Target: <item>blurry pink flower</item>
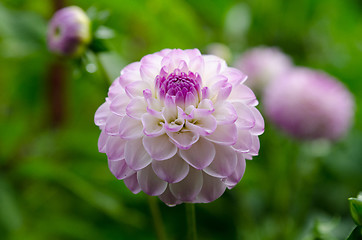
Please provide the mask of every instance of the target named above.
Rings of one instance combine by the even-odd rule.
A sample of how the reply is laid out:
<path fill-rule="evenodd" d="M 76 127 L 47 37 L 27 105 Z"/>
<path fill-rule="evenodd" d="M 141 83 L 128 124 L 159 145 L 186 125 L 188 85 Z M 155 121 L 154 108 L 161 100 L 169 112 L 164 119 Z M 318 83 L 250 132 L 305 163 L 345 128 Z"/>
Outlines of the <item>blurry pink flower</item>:
<path fill-rule="evenodd" d="M 226 187 L 233 188 L 241 179 L 245 169 L 245 158 L 250 159 L 259 153 L 259 136 L 264 130 L 264 122 L 262 116 L 255 107 L 258 103 L 252 91 L 243 84 L 247 76 L 238 70 L 227 66 L 224 60 L 212 55 L 203 55 L 197 50 L 166 49 L 146 56 L 139 61 L 128 65 L 121 72 L 121 76 L 113 82 L 105 102 L 95 113 L 95 123 L 102 131 L 98 143 L 99 151 L 107 154 L 110 171 L 119 179 L 123 179 L 127 187 L 134 193 L 141 191 L 153 196 L 158 196 L 162 201 L 171 206 L 185 202 L 211 202 L 222 195 Z"/>
<path fill-rule="evenodd" d="M 296 68 L 285 74 L 279 79 L 270 84 L 265 90 L 264 99 L 264 105 L 266 114 L 276 125 L 295 137 L 305 139 L 315 139 L 319 138 L 336 139 L 340 137 L 347 131 L 354 113 L 354 101 L 349 91 L 338 81 L 325 73 L 311 70 L 306 68 Z"/>
<path fill-rule="evenodd" d="M 57 11 L 52 18 L 48 26 L 48 31 L 47 35 L 48 47 L 51 51 L 60 55 L 73 56 L 78 56 L 83 53 L 87 46 L 91 40 L 91 31 L 90 29 L 91 25 L 90 20 L 84 11 L 80 8 L 76 6 L 72 6 L 64 8 Z"/>
<path fill-rule="evenodd" d="M 268 84 L 279 77 L 293 66 L 291 59 L 285 54 L 275 47 L 257 47 L 249 50 L 244 53 L 235 63 L 236 68 L 237 68 L 244 72 L 248 75 L 248 80 L 245 84 L 255 91 L 261 92 Z"/>

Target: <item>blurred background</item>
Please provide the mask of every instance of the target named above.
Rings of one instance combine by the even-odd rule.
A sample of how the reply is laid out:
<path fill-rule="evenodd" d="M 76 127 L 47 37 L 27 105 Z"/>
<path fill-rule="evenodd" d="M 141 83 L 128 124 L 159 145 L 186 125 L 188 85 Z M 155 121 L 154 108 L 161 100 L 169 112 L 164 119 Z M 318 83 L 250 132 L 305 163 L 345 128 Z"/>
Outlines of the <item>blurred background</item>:
<path fill-rule="evenodd" d="M 109 16 L 104 24 L 113 31 L 103 31 L 114 36 L 105 42 L 111 52 L 102 53 L 100 57 L 110 78 L 114 79 L 126 64 L 139 60 L 145 55 L 167 48 L 199 48 L 204 54 L 211 43 L 222 43 L 229 47 L 231 55 L 227 62 L 231 65 L 243 51 L 255 46 L 277 46 L 292 58 L 295 64 L 323 70 L 341 80 L 355 97 L 356 111 L 353 126 L 343 139 L 332 143 L 322 141 L 304 142 L 292 139 L 266 121 L 266 131 L 261 137 L 261 150 L 259 156 L 248 162 L 245 175 L 237 186 L 212 203 L 195 205 L 199 239 L 245 239 L 249 240 L 314 239 L 345 239 L 354 227 L 349 211 L 347 198 L 357 195 L 362 189 L 362 117 L 360 108 L 362 101 L 362 2 L 358 0 L 304 0 L 298 1 L 276 0 L 247 0 L 243 1 L 221 0 L 172 0 L 97 1 L 89 0 L 31 0 L 0 0 L 0 239 L 157 239 L 145 193 L 134 195 L 108 171 L 106 155 L 98 152 L 97 143 L 100 132 L 93 121 L 95 111 L 103 103 L 107 93 L 107 87 L 92 55 L 87 56 L 81 61 L 60 59 L 49 52 L 46 45 L 46 31 L 48 22 L 56 9 L 75 4 L 91 13 L 97 8 L 101 18 Z M 158 200 L 168 239 L 186 239 L 186 220 L 184 204 L 170 208 Z"/>

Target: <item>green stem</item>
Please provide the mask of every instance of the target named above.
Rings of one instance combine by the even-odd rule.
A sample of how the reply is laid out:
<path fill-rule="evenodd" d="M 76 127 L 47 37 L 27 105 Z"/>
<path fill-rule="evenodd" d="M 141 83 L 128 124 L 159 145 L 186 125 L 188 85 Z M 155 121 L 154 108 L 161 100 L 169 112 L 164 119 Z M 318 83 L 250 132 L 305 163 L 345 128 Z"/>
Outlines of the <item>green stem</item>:
<path fill-rule="evenodd" d="M 188 229 L 188 239 L 193 240 L 197 240 L 196 224 L 195 209 L 195 204 L 190 203 L 186 203 L 186 210 Z"/>
<path fill-rule="evenodd" d="M 159 240 L 165 240 L 167 239 L 166 234 L 161 217 L 161 215 L 159 207 L 156 201 L 156 198 L 152 196 L 147 196 L 150 209 L 152 214 L 154 226 L 156 231 L 157 236 Z"/>
<path fill-rule="evenodd" d="M 111 79 L 107 73 L 102 63 L 98 53 L 96 53 L 94 54 L 95 58 L 98 68 L 100 74 L 106 84 L 107 88 L 111 85 L 113 81 Z"/>

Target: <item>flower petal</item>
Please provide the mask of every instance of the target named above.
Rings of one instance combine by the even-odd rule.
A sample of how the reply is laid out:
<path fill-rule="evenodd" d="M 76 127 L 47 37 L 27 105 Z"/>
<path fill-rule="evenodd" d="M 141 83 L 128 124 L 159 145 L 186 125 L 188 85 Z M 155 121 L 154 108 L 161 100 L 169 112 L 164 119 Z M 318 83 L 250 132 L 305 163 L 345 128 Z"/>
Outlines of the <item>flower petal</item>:
<path fill-rule="evenodd" d="M 228 101 L 232 102 L 236 101 L 240 101 L 250 106 L 255 106 L 259 103 L 258 102 L 255 95 L 251 89 L 245 85 L 243 84 L 239 84 L 235 86 L 234 85 L 231 93 L 229 96 Z"/>
<path fill-rule="evenodd" d="M 129 103 L 130 99 L 129 98 L 126 94 L 121 94 L 117 96 L 116 96 L 112 101 L 110 105 L 110 110 L 115 114 L 120 116 L 124 116 L 126 112 L 126 108 Z"/>
<path fill-rule="evenodd" d="M 125 87 L 125 90 L 127 94 L 130 98 L 139 97 L 143 97 L 143 90 L 147 89 L 151 89 L 152 85 L 145 81 L 136 81 L 129 84 Z"/>
<path fill-rule="evenodd" d="M 237 129 L 235 124 L 230 124 L 226 125 L 218 125 L 213 134 L 204 137 L 207 138 L 209 140 L 219 144 L 228 145 L 232 145 L 236 143 L 237 139 Z"/>
<path fill-rule="evenodd" d="M 106 151 L 106 146 L 109 136 L 110 135 L 107 135 L 105 131 L 102 131 L 99 137 L 98 142 L 98 148 L 99 152 L 105 153 Z"/>
<path fill-rule="evenodd" d="M 147 112 L 147 104 L 144 100 L 143 98 L 138 97 L 133 99 L 129 102 L 129 103 L 126 108 L 126 112 L 129 117 L 136 119 L 141 119 L 142 115 Z"/>
<path fill-rule="evenodd" d="M 159 199 L 164 202 L 164 203 L 170 207 L 177 206 L 175 205 L 180 204 L 183 202 L 179 200 L 175 198 L 175 197 L 171 192 L 168 186 L 165 191 L 159 196 Z"/>
<path fill-rule="evenodd" d="M 239 70 L 235 68 L 229 67 L 227 67 L 221 74 L 227 77 L 228 78 L 228 82 L 232 84 L 234 86 L 238 85 L 246 81 L 247 77 L 248 76 Z"/>
<path fill-rule="evenodd" d="M 124 149 L 127 141 L 119 137 L 121 136 L 110 136 L 108 139 L 106 149 L 106 153 L 109 160 L 117 160 L 124 159 Z"/>
<path fill-rule="evenodd" d="M 189 121 L 186 121 L 186 128 L 203 136 L 209 135 L 213 133 L 215 130 L 217 126 L 217 124 L 216 119 L 212 116 L 208 116 L 204 117 L 196 117 L 193 119 Z"/>
<path fill-rule="evenodd" d="M 203 138 L 199 138 L 199 140 L 190 147 L 192 148 L 185 150 L 180 150 L 180 155 L 186 162 L 192 166 L 197 169 L 203 169 L 208 166 L 209 166 L 215 156 L 215 151 L 214 144 Z"/>
<path fill-rule="evenodd" d="M 143 115 L 142 114 L 142 118 L 143 130 L 144 134 L 148 136 L 154 136 L 152 137 L 158 136 L 166 132 L 163 126 L 165 122 L 164 119 L 161 119 L 154 116 L 148 113 L 147 113 Z"/>
<path fill-rule="evenodd" d="M 191 131 L 183 131 L 181 132 L 167 132 L 167 134 L 170 138 L 172 142 L 176 144 L 178 148 L 183 149 L 189 149 L 193 143 L 194 144 L 199 138 L 199 134 L 196 133 Z"/>
<path fill-rule="evenodd" d="M 152 159 L 150 156 L 146 151 L 143 146 L 141 137 L 140 139 L 136 139 L 127 141 L 125 148 L 125 160 L 128 166 L 133 169 L 135 170 L 139 170 L 145 167 L 151 163 Z"/>
<path fill-rule="evenodd" d="M 107 119 L 105 127 L 105 132 L 109 135 L 118 135 L 119 133 L 120 124 L 123 118 L 115 114 L 111 113 L 110 113 Z"/>
<path fill-rule="evenodd" d="M 210 165 L 204 169 L 205 172 L 210 175 L 215 177 L 222 178 L 228 177 L 228 176 L 232 174 L 235 169 L 237 162 L 237 156 L 235 150 L 231 149 L 233 147 L 216 144 L 214 145 L 216 152 L 215 157 Z"/>
<path fill-rule="evenodd" d="M 201 170 L 197 170 L 191 167 L 187 176 L 181 181 L 177 183 L 175 183 L 169 184 L 170 190 L 173 195 L 178 199 L 185 202 L 189 202 L 193 201 L 200 192 L 203 184 L 203 178 Z"/>
<path fill-rule="evenodd" d="M 127 178 L 126 178 L 123 180 L 128 189 L 134 193 L 135 194 L 139 193 L 141 190 L 140 186 L 138 182 L 137 175 L 137 173 L 134 173 L 134 174 Z"/>
<path fill-rule="evenodd" d="M 172 157 L 176 154 L 177 150 L 177 147 L 171 142 L 170 141 L 168 135 L 164 134 L 156 137 L 146 137 L 148 136 L 143 137 L 143 144 L 145 149 L 150 155 L 153 159 L 158 160 L 164 160 L 168 159 Z"/>
<path fill-rule="evenodd" d="M 218 124 L 224 125 L 233 123 L 237 120 L 238 116 L 236 111 L 232 104 L 228 102 L 224 102 L 220 104 L 218 104 L 215 106 L 215 110 L 213 114 Z"/>
<path fill-rule="evenodd" d="M 252 111 L 250 110 L 254 107 L 250 107 L 241 102 L 234 102 L 232 103 L 237 113 L 238 117 L 236 124 L 238 128 L 246 129 L 250 129 L 254 127 L 256 123 L 256 121 Z"/>
<path fill-rule="evenodd" d="M 237 164 L 233 173 L 225 179 L 224 178 L 224 182 L 230 190 L 232 188 L 240 181 L 244 174 L 246 165 L 245 159 L 242 153 L 237 153 Z"/>
<path fill-rule="evenodd" d="M 141 121 L 137 120 L 134 119 L 127 116 L 124 116 L 122 120 L 119 125 L 119 134 L 122 138 L 127 139 L 134 139 L 139 138 L 143 136 L 143 126 Z"/>
<path fill-rule="evenodd" d="M 237 137 L 238 135 L 237 142 L 233 145 L 232 146 L 233 148 L 241 152 L 249 152 L 252 147 L 252 136 L 249 131 L 250 130 L 246 130 L 238 128 L 237 131 Z"/>
<path fill-rule="evenodd" d="M 135 171 L 128 167 L 124 159 L 120 159 L 122 160 L 116 160 L 114 161 L 108 160 L 108 165 L 110 170 L 114 176 L 118 179 L 123 179 L 128 177 L 135 173 Z"/>
<path fill-rule="evenodd" d="M 110 114 L 109 105 L 110 104 L 106 101 L 98 108 L 95 114 L 94 121 L 96 125 L 100 127 L 105 125 L 109 114 Z"/>
<path fill-rule="evenodd" d="M 224 192 L 226 188 L 226 186 L 220 178 L 216 178 L 209 175 L 205 173 L 203 173 L 203 185 L 201 190 L 198 196 L 197 197 L 197 202 L 206 203 L 213 201 L 220 197 Z"/>
<path fill-rule="evenodd" d="M 139 81 L 141 80 L 140 71 L 140 66 L 141 66 L 140 62 L 135 62 L 128 65 L 121 71 L 121 75 L 119 79 L 119 81 L 122 87 L 124 87 L 129 84 L 135 81 Z"/>
<path fill-rule="evenodd" d="M 181 157 L 176 154 L 176 155 L 169 159 L 164 161 L 159 161 L 153 160 L 152 165 L 152 167 L 156 175 L 163 180 L 170 183 L 175 183 L 180 181 L 184 179 L 188 173 L 189 171 L 189 166 Z"/>
<path fill-rule="evenodd" d="M 252 112 L 255 119 L 255 126 L 249 131 L 255 135 L 261 135 L 264 131 L 265 126 L 264 124 L 264 120 L 261 114 L 255 107 L 251 107 L 250 109 Z"/>
<path fill-rule="evenodd" d="M 149 195 L 153 196 L 157 196 L 163 193 L 167 187 L 168 183 L 162 180 L 156 175 L 151 166 L 152 165 L 150 165 L 145 168 L 137 172 L 137 178 L 142 191 Z"/>

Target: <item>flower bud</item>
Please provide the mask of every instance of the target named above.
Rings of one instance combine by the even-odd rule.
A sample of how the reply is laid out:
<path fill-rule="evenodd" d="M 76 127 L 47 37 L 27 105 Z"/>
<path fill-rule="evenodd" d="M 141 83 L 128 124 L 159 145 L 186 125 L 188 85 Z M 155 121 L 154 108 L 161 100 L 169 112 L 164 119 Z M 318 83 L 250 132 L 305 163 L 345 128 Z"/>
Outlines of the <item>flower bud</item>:
<path fill-rule="evenodd" d="M 76 57 L 82 54 L 91 40 L 91 25 L 90 20 L 84 11 L 80 8 L 76 6 L 72 6 L 61 9 L 55 13 L 48 26 L 48 31 L 47 38 L 48 46 L 49 50 L 57 54 L 67 56 Z"/>
<path fill-rule="evenodd" d="M 357 197 L 358 198 L 350 198 L 348 199 L 350 204 L 350 208 L 351 214 L 353 219 L 357 225 L 362 226 L 362 193 L 361 191 Z"/>

